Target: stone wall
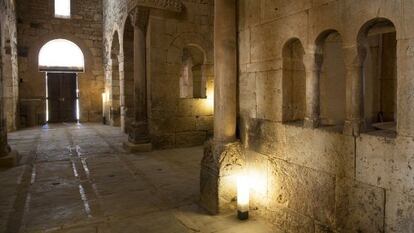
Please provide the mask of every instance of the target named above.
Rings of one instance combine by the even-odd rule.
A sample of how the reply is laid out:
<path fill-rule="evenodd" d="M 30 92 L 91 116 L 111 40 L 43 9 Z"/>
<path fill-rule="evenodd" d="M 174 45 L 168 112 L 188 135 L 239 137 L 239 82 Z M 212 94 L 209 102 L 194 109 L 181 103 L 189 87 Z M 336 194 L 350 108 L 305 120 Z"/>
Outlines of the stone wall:
<path fill-rule="evenodd" d="M 28 127 L 45 123 L 46 105 L 45 101 L 46 95 L 45 73 L 39 72 L 38 65 L 38 55 L 40 50 L 43 45 L 51 40 L 60 38 L 69 40 L 80 46 L 85 58 L 85 72 L 79 74 L 80 106 L 80 118 L 81 122 L 101 122 L 102 116 L 102 93 L 104 89 L 104 85 L 102 41 L 102 0 L 71 0 L 71 19 L 54 18 L 54 0 L 17 0 L 18 30 L 19 61 L 20 119 L 20 127 Z"/>
<path fill-rule="evenodd" d="M 240 134 L 245 147 L 251 176 L 257 178 L 252 191 L 252 209 L 257 208 L 256 214 L 260 214 L 284 232 L 382 232 L 409 233 L 414 232 L 414 188 L 412 163 L 414 158 L 414 106 L 412 102 L 414 65 L 414 29 L 411 24 L 414 19 L 414 2 L 410 0 L 391 1 L 371 0 L 317 0 L 280 1 L 268 0 L 239 0 L 239 100 Z M 328 31 L 336 31 L 341 35 L 346 67 L 356 59 L 348 54 L 358 54 L 356 40 L 361 29 L 366 23 L 379 18 L 389 19 L 394 25 L 397 35 L 397 69 L 398 85 L 397 98 L 398 110 L 397 136 L 391 132 L 376 131 L 365 133 L 355 137 L 346 135 L 336 128 L 321 127 L 316 129 L 306 128 L 299 123 L 283 123 L 283 87 L 282 50 L 286 42 L 294 38 L 300 39 L 305 51 L 305 56 L 314 52 L 317 40 L 321 33 Z M 353 94 L 348 79 L 345 88 L 347 98 Z M 345 110 L 349 112 L 349 101 Z"/>
<path fill-rule="evenodd" d="M 18 85 L 18 75 L 17 52 L 17 40 L 15 0 L 2 0 L 0 3 L 1 10 L 0 11 L 0 22 L 1 32 L 0 36 L 1 54 L 1 64 L 2 80 L 4 103 L 4 112 L 7 123 L 8 132 L 16 129 L 17 119 Z"/>
<path fill-rule="evenodd" d="M 202 145 L 212 132 L 213 114 L 213 61 L 213 1 L 192 1 L 181 1 L 183 5 L 182 12 L 174 12 L 158 9 L 151 9 L 147 34 L 147 69 L 149 124 L 152 144 L 156 148 L 169 148 Z M 111 46 L 114 35 L 118 32 L 121 50 L 120 57 L 124 60 L 124 36 L 125 23 L 129 13 L 135 6 L 135 1 L 123 1 L 105 0 L 104 5 L 104 33 L 105 53 L 106 91 L 110 94 L 111 72 Z M 187 46 L 198 47 L 204 54 L 204 70 L 207 81 L 207 98 L 180 98 L 180 78 L 182 66 L 183 49 Z M 120 78 L 124 77 L 124 63 L 119 62 Z M 126 104 L 131 101 L 125 99 Z M 131 98 L 131 96 L 124 97 Z"/>

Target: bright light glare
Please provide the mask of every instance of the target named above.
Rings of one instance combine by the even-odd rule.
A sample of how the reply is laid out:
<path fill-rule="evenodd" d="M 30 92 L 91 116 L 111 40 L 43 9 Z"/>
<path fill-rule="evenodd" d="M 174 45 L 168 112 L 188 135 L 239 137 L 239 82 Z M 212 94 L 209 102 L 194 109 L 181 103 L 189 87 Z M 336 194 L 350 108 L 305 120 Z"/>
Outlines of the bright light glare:
<path fill-rule="evenodd" d="M 248 211 L 249 207 L 249 197 L 250 199 L 249 190 L 249 179 L 244 175 L 239 175 L 237 178 L 237 202 L 238 210 L 241 211 Z"/>
<path fill-rule="evenodd" d="M 44 68 L 50 67 L 59 68 L 73 68 L 79 70 L 84 70 L 84 58 L 83 54 L 81 50 L 77 45 L 70 41 L 63 39 L 58 39 L 47 42 L 41 49 L 39 53 L 39 67 Z"/>
<path fill-rule="evenodd" d="M 66 18 L 70 18 L 71 14 L 71 5 L 70 0 L 55 0 L 55 16 L 58 17 Z"/>
<path fill-rule="evenodd" d="M 250 169 L 249 174 L 249 181 L 251 190 L 258 194 L 265 195 L 267 191 L 267 177 L 265 172 L 263 171 L 265 170 L 255 169 Z"/>

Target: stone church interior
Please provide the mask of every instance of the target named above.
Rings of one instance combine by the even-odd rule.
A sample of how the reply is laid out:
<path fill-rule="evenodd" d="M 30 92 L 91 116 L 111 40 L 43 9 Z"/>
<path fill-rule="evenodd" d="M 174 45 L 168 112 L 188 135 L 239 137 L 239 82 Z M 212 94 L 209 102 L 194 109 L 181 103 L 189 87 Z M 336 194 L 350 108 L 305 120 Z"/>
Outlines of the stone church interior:
<path fill-rule="evenodd" d="M 414 233 L 414 0 L 10 0 L 0 0 L 0 232 L 11 233 L 265 233 Z"/>

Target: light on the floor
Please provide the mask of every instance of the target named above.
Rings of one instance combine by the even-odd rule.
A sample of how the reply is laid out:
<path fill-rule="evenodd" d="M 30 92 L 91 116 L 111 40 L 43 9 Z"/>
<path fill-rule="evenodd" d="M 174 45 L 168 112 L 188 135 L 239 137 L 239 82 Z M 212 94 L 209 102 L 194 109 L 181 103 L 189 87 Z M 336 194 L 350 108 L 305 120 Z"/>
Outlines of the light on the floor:
<path fill-rule="evenodd" d="M 237 204 L 238 218 L 241 220 L 247 220 L 249 216 L 249 203 L 250 199 L 249 188 L 249 178 L 244 175 L 239 175 L 237 178 Z"/>

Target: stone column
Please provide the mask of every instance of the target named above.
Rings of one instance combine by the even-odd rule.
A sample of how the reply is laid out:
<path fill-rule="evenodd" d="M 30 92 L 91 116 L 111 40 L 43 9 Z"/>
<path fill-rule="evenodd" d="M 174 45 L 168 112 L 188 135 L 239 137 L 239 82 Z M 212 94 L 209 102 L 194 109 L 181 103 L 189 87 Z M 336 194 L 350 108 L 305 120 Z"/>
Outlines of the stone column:
<path fill-rule="evenodd" d="M 414 106 L 413 102 L 414 84 L 414 39 L 399 39 L 397 43 L 397 72 L 398 78 L 397 93 L 397 132 L 399 137 L 414 137 Z"/>
<path fill-rule="evenodd" d="M 119 78 L 120 98 L 120 124 L 121 130 L 122 132 L 126 132 L 125 125 L 126 110 L 125 107 L 125 78 L 124 69 L 125 71 L 124 64 L 124 57 L 123 52 L 120 52 L 119 59 Z"/>
<path fill-rule="evenodd" d="M 236 0 L 215 0 L 214 32 L 215 86 L 214 129 L 214 140 L 218 142 L 231 142 L 235 141 L 236 125 L 236 113 L 237 63 L 237 37 Z"/>
<path fill-rule="evenodd" d="M 3 78 L 2 67 L 0 67 L 0 167 L 11 167 L 15 166 L 18 162 L 19 158 L 18 153 L 15 151 L 11 151 L 11 149 L 9 145 L 8 146 L 7 131 L 7 124 L 6 119 L 4 115 L 4 102 L 3 87 L 4 83 Z M 2 63 L 0 59 L 0 66 L 2 66 Z"/>
<path fill-rule="evenodd" d="M 362 62 L 365 54 L 363 48 L 358 52 L 358 48 L 355 44 L 354 46 L 345 47 L 343 48 L 344 54 L 346 73 L 346 116 L 344 128 L 344 134 L 349 135 L 355 136 L 359 136 L 360 133 L 364 126 L 363 105 L 363 85 Z"/>
<path fill-rule="evenodd" d="M 306 71 L 306 113 L 304 125 L 308 128 L 315 128 L 319 126 L 320 120 L 320 92 L 319 75 L 320 65 L 322 57 L 320 54 L 315 54 L 314 50 L 310 50 L 304 57 L 304 63 Z"/>
<path fill-rule="evenodd" d="M 208 212 L 215 214 L 234 209 L 234 199 L 236 195 L 236 175 L 240 172 L 244 162 L 241 145 L 236 139 L 236 112 L 237 98 L 236 94 L 237 82 L 237 35 L 236 0 L 215 0 L 214 25 L 215 93 L 214 106 L 214 139 L 208 142 L 205 148 L 204 155 L 201 166 L 200 183 L 200 203 Z"/>
<path fill-rule="evenodd" d="M 150 143 L 147 110 L 147 91 L 146 68 L 146 33 L 149 14 L 149 10 L 144 8 L 136 8 L 131 15 L 131 19 L 134 29 L 134 120 L 129 131 L 129 136 L 128 143 L 126 143 L 127 147 L 125 147 L 131 151 L 149 151 L 153 148 Z"/>

